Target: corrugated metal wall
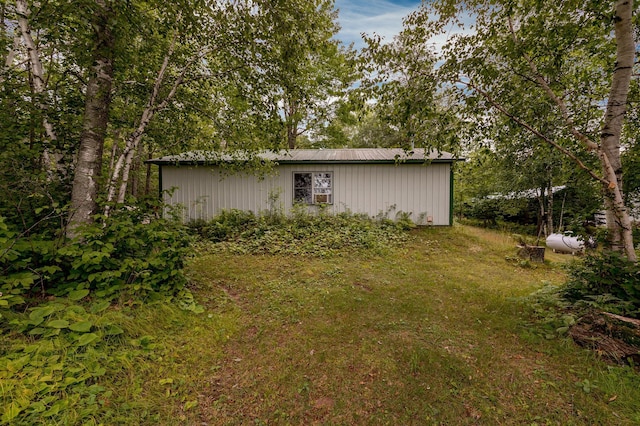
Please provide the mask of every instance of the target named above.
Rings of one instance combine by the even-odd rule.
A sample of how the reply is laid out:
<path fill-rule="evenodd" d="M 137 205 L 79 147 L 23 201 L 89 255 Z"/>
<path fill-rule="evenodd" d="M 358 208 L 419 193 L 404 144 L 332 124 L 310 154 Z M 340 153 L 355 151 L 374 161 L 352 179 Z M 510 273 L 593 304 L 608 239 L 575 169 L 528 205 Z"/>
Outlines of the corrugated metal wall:
<path fill-rule="evenodd" d="M 328 210 L 335 212 L 351 211 L 355 213 L 365 213 L 371 216 L 387 213 L 392 220 L 399 211 L 410 213 L 413 222 L 426 225 L 427 218 L 432 218 L 432 225 L 450 225 L 450 163 L 435 163 L 427 166 L 419 164 L 340 164 L 280 165 L 276 175 L 261 180 L 254 176 L 243 174 L 236 174 L 223 177 L 215 167 L 162 166 L 162 189 L 178 188 L 167 201 L 173 204 L 179 203 L 185 206 L 185 217 L 189 219 L 214 217 L 221 209 L 238 209 L 258 212 L 269 209 L 269 194 L 279 194 L 278 205 L 286 212 L 291 208 L 293 196 L 293 172 L 332 172 L 334 203 Z"/>

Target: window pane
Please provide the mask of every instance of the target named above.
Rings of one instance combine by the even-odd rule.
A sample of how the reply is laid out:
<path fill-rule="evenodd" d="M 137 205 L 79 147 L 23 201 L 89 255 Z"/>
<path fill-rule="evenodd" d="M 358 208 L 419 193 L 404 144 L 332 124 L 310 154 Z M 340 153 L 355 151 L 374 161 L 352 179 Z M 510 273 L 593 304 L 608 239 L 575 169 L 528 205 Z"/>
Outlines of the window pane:
<path fill-rule="evenodd" d="M 295 188 L 294 191 L 294 202 L 311 204 L 312 202 L 312 193 L 311 188 Z"/>
<path fill-rule="evenodd" d="M 294 173 L 294 188 L 311 188 L 312 174 L 310 173 Z"/>
<path fill-rule="evenodd" d="M 326 177 L 325 175 L 327 174 L 317 174 L 315 175 L 314 186 L 316 188 L 330 188 L 331 186 L 331 177 Z"/>

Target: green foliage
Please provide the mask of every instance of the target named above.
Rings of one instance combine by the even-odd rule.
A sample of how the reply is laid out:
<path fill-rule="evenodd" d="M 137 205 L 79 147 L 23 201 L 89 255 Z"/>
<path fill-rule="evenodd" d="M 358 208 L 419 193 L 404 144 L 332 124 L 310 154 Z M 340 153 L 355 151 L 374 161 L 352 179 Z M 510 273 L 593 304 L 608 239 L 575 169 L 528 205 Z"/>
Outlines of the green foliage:
<path fill-rule="evenodd" d="M 110 376 L 112 381 L 122 367 L 136 359 L 148 358 L 153 355 L 152 337 L 134 335 L 121 327 L 124 317 L 121 313 L 109 309 L 109 302 L 98 300 L 92 303 L 77 304 L 70 298 L 59 298 L 21 312 L 5 312 L 7 317 L 0 327 L 4 342 L 0 349 L 0 424 L 30 425 L 35 424 L 96 424 L 96 414 L 108 412 L 110 399 L 118 398 L 104 386 L 105 379 Z"/>
<path fill-rule="evenodd" d="M 416 226 L 409 220 L 408 215 L 400 213 L 399 220 L 395 222 L 384 217 L 372 219 L 365 215 L 359 215 L 348 212 L 331 215 L 321 210 L 318 214 L 310 214 L 303 205 L 295 206 L 289 217 L 271 212 L 266 212 L 260 215 L 238 210 L 228 210 L 209 221 L 194 221 L 189 224 L 191 230 L 205 240 L 216 243 L 207 247 L 215 251 L 227 250 L 233 253 L 253 253 L 285 254 L 324 257 L 340 255 L 350 250 L 365 250 L 380 252 L 388 247 L 397 245 L 406 239 L 406 230 Z"/>
<path fill-rule="evenodd" d="M 573 263 L 569 265 L 569 278 L 561 293 L 563 297 L 577 306 L 591 306 L 611 312 L 636 318 L 640 318 L 640 265 L 628 261 L 617 252 L 608 251 L 586 256 L 582 262 Z"/>
<path fill-rule="evenodd" d="M 560 290 L 558 287 L 547 282 L 544 286 L 530 295 L 522 299 L 531 310 L 533 322 L 526 324 L 529 329 L 547 339 L 552 339 L 565 336 L 571 326 L 575 323 L 575 317 L 572 313 L 568 311 L 569 303 L 562 298 Z"/>
<path fill-rule="evenodd" d="M 105 222 L 89 226 L 83 233 L 82 239 L 65 246 L 57 251 L 55 260 L 60 263 L 61 269 L 69 272 L 64 278 L 64 285 L 56 285 L 54 293 L 58 295 L 85 288 L 96 292 L 97 297 L 113 298 L 124 293 L 134 295 L 138 298 L 154 297 L 160 295 L 172 295 L 184 288 L 186 281 L 182 271 L 188 247 L 189 238 L 180 225 L 176 222 L 146 217 L 142 210 L 134 209 L 132 211 L 122 210 L 111 215 Z"/>
<path fill-rule="evenodd" d="M 363 99 L 376 99 L 375 105 L 365 108 L 362 122 L 353 138 L 354 144 L 361 146 L 390 146 L 410 149 L 417 146 L 452 152 L 459 152 L 460 144 L 460 135 L 465 125 L 460 119 L 449 89 L 438 88 L 438 81 L 435 75 L 436 56 L 432 44 L 423 41 L 424 32 L 420 25 L 412 25 L 406 20 L 404 30 L 391 41 L 385 40 L 381 36 L 364 37 L 367 45 L 360 55 L 360 65 L 363 78 L 358 91 Z"/>
<path fill-rule="evenodd" d="M 107 382 L 115 381 L 123 366 L 154 355 L 154 338 L 129 328 L 130 319 L 120 312 L 123 306 L 155 301 L 169 302 L 182 309 L 201 312 L 186 284 L 183 268 L 191 238 L 177 221 L 154 218 L 155 205 L 148 209 L 141 206 L 113 211 L 111 216 L 83 229 L 81 239 L 70 241 L 49 238 L 47 232 L 18 233 L 0 217 L 0 334 L 3 340 L 0 350 L 0 424 L 96 424 L 98 416 L 110 418 L 110 401 L 119 398 L 104 385 L 105 377 L 110 376 Z M 119 302 L 119 310 L 110 309 Z"/>
<path fill-rule="evenodd" d="M 0 268 L 3 273 L 0 279 L 0 306 L 9 307 L 25 303 L 25 299 L 41 294 L 66 295 L 73 300 L 80 300 L 88 295 L 109 300 L 119 297 L 132 297 L 137 300 L 165 298 L 183 295 L 186 282 L 182 270 L 190 239 L 179 223 L 168 220 L 151 218 L 142 210 L 135 207 L 132 211 L 124 210 L 114 212 L 109 218 L 84 228 L 81 239 L 64 243 L 34 235 L 27 238 L 12 231 L 0 217 Z"/>

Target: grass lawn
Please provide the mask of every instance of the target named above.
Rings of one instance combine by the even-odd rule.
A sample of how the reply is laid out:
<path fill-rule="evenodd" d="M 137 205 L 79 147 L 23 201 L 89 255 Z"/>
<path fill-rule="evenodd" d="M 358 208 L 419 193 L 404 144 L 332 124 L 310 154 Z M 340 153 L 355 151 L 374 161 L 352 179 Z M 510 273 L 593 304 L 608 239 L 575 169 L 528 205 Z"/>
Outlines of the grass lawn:
<path fill-rule="evenodd" d="M 522 298 L 548 283 L 559 284 L 565 279 L 560 265 L 572 257 L 548 253 L 545 265 L 526 265 L 507 258 L 515 255 L 515 242 L 508 236 L 467 226 L 415 230 L 407 244 L 381 254 L 349 253 L 328 258 L 257 255 L 208 254 L 192 259 L 189 269 L 199 302 L 207 309 L 203 314 L 182 314 L 155 312 L 150 314 L 160 334 L 157 359 L 136 367 L 135 377 L 121 377 L 118 387 L 144 378 L 130 411 L 122 419 L 134 423 L 190 424 L 394 425 L 451 424 L 523 425 L 578 424 L 640 424 L 640 377 L 631 368 L 608 366 L 564 337 L 546 338 L 542 327 L 532 322 L 532 308 Z"/>

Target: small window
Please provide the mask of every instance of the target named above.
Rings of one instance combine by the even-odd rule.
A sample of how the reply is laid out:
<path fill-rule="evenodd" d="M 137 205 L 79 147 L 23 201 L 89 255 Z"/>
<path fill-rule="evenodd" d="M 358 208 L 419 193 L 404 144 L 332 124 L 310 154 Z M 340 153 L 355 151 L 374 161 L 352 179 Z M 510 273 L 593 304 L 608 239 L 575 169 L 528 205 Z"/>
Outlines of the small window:
<path fill-rule="evenodd" d="M 294 202 L 308 204 L 333 204 L 332 191 L 332 173 L 328 172 L 294 172 Z"/>

